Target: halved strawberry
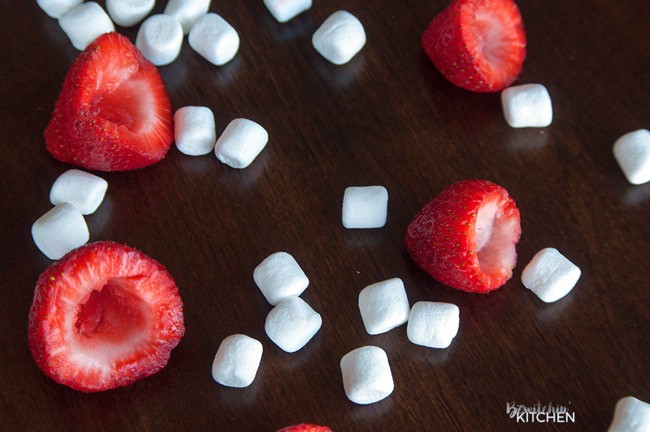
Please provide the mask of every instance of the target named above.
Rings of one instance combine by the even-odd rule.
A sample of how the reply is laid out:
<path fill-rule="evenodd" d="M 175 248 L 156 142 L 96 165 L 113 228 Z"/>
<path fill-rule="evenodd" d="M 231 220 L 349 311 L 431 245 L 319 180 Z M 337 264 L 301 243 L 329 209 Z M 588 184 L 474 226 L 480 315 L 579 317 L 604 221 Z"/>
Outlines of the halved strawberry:
<path fill-rule="evenodd" d="M 526 54 L 526 37 L 520 11 L 513 0 L 453 0 L 451 4 L 433 19 L 424 32 L 421 42 L 426 53 L 443 76 L 456 85 L 475 92 L 493 92 L 502 90 L 514 81 L 521 72 Z"/>
<path fill-rule="evenodd" d="M 173 279 L 162 265 L 140 252 L 121 244 L 109 242 L 96 242 L 75 249 L 46 269 L 38 279 L 29 315 L 28 338 L 31 351 L 38 366 L 52 379 L 75 389 L 88 392 L 100 391 L 126 385 L 157 372 L 167 364 L 172 349 L 177 346 L 184 333 L 183 304 Z"/>
<path fill-rule="evenodd" d="M 306 424 L 302 423 L 304 424 L 299 424 L 286 427 L 279 430 L 276 432 L 333 432 L 329 427 L 316 425 L 312 424 Z"/>
<path fill-rule="evenodd" d="M 405 240 L 407 250 L 418 265 L 429 274 L 442 283 L 463 291 L 485 293 L 500 287 L 512 276 L 512 270 L 516 264 L 516 246 L 521 234 L 519 209 L 505 189 L 491 182 L 483 180 L 464 180 L 450 186 L 444 190 L 421 210 L 408 227 Z"/>
<path fill-rule="evenodd" d="M 125 37 L 113 32 L 100 36 L 81 53 L 73 63 L 65 78 L 61 93 L 56 103 L 53 114 L 45 131 L 46 148 L 56 159 L 89 169 L 107 171 L 118 171 L 139 168 L 155 163 L 165 156 L 173 140 L 173 119 L 170 101 L 161 78 L 155 66 Z"/>

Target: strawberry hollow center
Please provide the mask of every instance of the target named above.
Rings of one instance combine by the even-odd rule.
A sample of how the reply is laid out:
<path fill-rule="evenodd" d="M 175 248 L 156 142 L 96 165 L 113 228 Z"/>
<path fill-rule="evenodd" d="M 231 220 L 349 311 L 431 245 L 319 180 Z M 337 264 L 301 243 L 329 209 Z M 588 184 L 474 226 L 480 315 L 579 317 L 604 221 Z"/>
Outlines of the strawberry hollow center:
<path fill-rule="evenodd" d="M 487 274 L 509 274 L 516 263 L 516 244 L 520 235 L 518 219 L 512 217 L 500 206 L 499 199 L 495 197 L 494 199 L 488 199 L 481 205 L 476 218 L 475 232 L 476 252 L 479 265 L 483 272 Z"/>
<path fill-rule="evenodd" d="M 117 127 L 124 127 L 129 131 L 136 134 L 141 132 L 145 132 L 151 115 L 151 102 L 148 96 L 149 92 L 148 85 L 144 80 L 141 80 L 135 77 L 120 82 L 116 87 L 97 95 L 91 102 L 91 110 L 96 116 L 105 120 L 113 124 Z"/>
<path fill-rule="evenodd" d="M 120 278 L 109 279 L 101 288 L 92 291 L 85 302 L 79 305 L 74 326 L 79 337 L 87 342 L 120 344 L 138 337 L 145 332 L 148 325 L 148 310 L 146 302 L 128 289 L 128 282 Z"/>

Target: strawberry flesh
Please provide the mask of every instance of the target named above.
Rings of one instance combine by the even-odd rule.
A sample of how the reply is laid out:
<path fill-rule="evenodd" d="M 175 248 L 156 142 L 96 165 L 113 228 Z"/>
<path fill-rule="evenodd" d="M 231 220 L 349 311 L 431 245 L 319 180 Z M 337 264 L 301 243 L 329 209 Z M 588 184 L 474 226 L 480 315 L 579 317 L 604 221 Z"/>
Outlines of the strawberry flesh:
<path fill-rule="evenodd" d="M 330 428 L 326 426 L 321 426 L 312 424 L 308 424 L 302 423 L 303 424 L 298 424 L 286 427 L 279 430 L 276 432 L 333 432 Z"/>
<path fill-rule="evenodd" d="M 479 92 L 491 92 L 500 91 L 516 80 L 522 69 L 526 53 L 526 37 L 520 12 L 514 0 L 453 0 L 451 4 L 431 21 L 424 33 L 421 42 L 425 52 L 440 72 L 452 83 L 468 90 Z"/>
<path fill-rule="evenodd" d="M 519 211 L 514 201 L 503 188 L 491 182 L 482 180 L 465 180 L 449 186 L 421 210 L 408 227 L 405 239 L 406 248 L 416 263 L 424 270 L 443 284 L 468 292 L 486 293 L 502 286 L 510 279 L 517 260 L 516 246 L 521 234 Z"/>
<path fill-rule="evenodd" d="M 170 101 L 158 71 L 127 38 L 116 33 L 108 33 L 99 37 L 84 50 L 73 63 L 65 78 L 62 91 L 56 103 L 53 114 L 45 131 L 46 148 L 56 159 L 90 169 L 106 171 L 118 171 L 139 168 L 155 163 L 164 158 L 173 140 L 173 121 Z"/>
<path fill-rule="evenodd" d="M 71 252 L 45 270 L 38 280 L 29 317 L 29 345 L 37 365 L 54 380 L 75 389 L 88 392 L 105 390 L 129 384 L 157 372 L 166 365 L 172 349 L 178 344 L 184 333 L 183 305 L 173 279 L 160 263 L 133 249 L 113 242 L 97 242 L 79 248 Z"/>

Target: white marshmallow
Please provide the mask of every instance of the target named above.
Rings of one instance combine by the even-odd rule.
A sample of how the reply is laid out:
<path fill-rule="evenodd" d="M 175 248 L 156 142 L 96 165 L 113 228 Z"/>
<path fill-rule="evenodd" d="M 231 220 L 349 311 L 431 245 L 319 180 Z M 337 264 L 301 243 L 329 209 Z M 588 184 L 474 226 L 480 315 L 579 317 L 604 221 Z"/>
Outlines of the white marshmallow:
<path fill-rule="evenodd" d="M 619 400 L 616 405 L 613 420 L 607 432 L 650 432 L 650 404 L 631 396 L 627 396 Z"/>
<path fill-rule="evenodd" d="M 532 291 L 542 300 L 547 303 L 555 302 L 565 296 L 573 289 L 581 275 L 581 270 L 574 264 L 565 257 L 555 248 L 546 248 L 539 251 L 526 266 L 522 272 L 521 279 L 524 286 Z"/>
<path fill-rule="evenodd" d="M 348 62 L 362 49 L 366 42 L 366 35 L 362 24 L 355 16 L 344 10 L 339 10 L 326 19 L 313 35 L 312 40 L 312 44 L 317 51 L 325 58 L 336 65 L 340 65 Z"/>
<path fill-rule="evenodd" d="M 501 98 L 503 111 L 506 122 L 513 128 L 534 127 L 545 127 L 551 124 L 553 115 L 551 99 L 547 89 L 541 84 L 525 84 L 507 88 L 502 91 Z"/>
<path fill-rule="evenodd" d="M 155 0 L 106 0 L 106 9 L 113 22 L 124 27 L 131 27 L 143 20 L 152 10 L 155 5 Z"/>
<path fill-rule="evenodd" d="M 422 301 L 414 304 L 410 312 L 407 327 L 407 337 L 412 343 L 428 347 L 441 349 L 449 347 L 458 332 L 460 322 L 459 309 L 455 304 L 436 302 Z"/>
<path fill-rule="evenodd" d="M 410 310 L 407 296 L 402 280 L 398 278 L 394 278 L 366 286 L 359 294 L 358 303 L 364 326 L 368 334 L 373 335 L 384 333 L 407 322 Z"/>
<path fill-rule="evenodd" d="M 136 36 L 136 46 L 148 60 L 157 66 L 163 66 L 171 63 L 177 58 L 180 52 L 183 40 L 183 34 L 181 26 L 176 19 L 168 15 L 162 14 L 149 16 L 141 25 Z"/>
<path fill-rule="evenodd" d="M 87 225 L 83 216 L 79 210 L 72 204 L 67 202 L 58 205 L 47 212 L 36 221 L 32 226 L 31 231 L 34 242 L 41 252 L 51 259 L 56 260 L 62 257 L 70 251 L 87 243 L 89 239 L 89 233 Z"/>
<path fill-rule="evenodd" d="M 57 205 L 66 202 L 73 204 L 84 216 L 95 212 L 103 200 L 109 184 L 102 178 L 87 172 L 75 169 L 70 169 L 62 174 L 56 179 L 51 188 L 49 197 L 50 201 L 53 205 Z"/>
<path fill-rule="evenodd" d="M 97 2 L 85 2 L 70 9 L 58 19 L 59 24 L 70 40 L 75 48 L 79 50 L 83 50 L 93 41 L 102 34 L 115 31 L 113 23 L 108 15 Z"/>
<path fill-rule="evenodd" d="M 377 346 L 365 346 L 356 349 L 348 353 L 341 359 L 340 366 L 342 373 L 344 389 L 348 399 L 357 404 L 370 404 L 382 400 L 391 394 L 394 389 L 394 383 L 386 352 Z"/>
<path fill-rule="evenodd" d="M 630 183 L 637 185 L 650 181 L 650 132 L 646 129 L 640 129 L 635 131 L 627 133 L 616 140 L 613 146 L 613 154 L 625 176 Z"/>
<path fill-rule="evenodd" d="M 49 16 L 52 18 L 57 19 L 73 7 L 81 4 L 84 0 L 37 0 L 37 3 L 42 10 Z"/>
<path fill-rule="evenodd" d="M 360 228 L 382 228 L 386 223 L 387 215 L 388 192 L 384 186 L 366 186 L 362 187 L 349 187 L 345 189 L 344 194 L 342 208 L 342 223 L 344 227 L 349 229 Z"/>
<path fill-rule="evenodd" d="M 188 34 L 197 21 L 207 13 L 209 9 L 211 1 L 209 0 L 169 0 L 164 10 L 164 14 L 172 16 L 178 20 L 183 29 L 183 34 Z"/>
<path fill-rule="evenodd" d="M 312 0 L 264 0 L 264 4 L 277 21 L 281 23 L 285 23 L 301 13 L 312 7 Z"/>
<path fill-rule="evenodd" d="M 174 123 L 175 143 L 178 150 L 187 155 L 196 156 L 208 154 L 213 150 L 216 140 L 216 135 L 214 115 L 208 107 L 200 106 L 186 106 L 177 110 L 174 115 Z"/>
<path fill-rule="evenodd" d="M 265 147 L 268 141 L 268 133 L 262 126 L 255 122 L 244 118 L 238 118 L 230 122 L 217 141 L 215 148 L 215 153 L 218 159 L 225 164 L 233 168 L 241 169 L 250 165 L 253 161 Z"/>
<path fill-rule="evenodd" d="M 254 380 L 260 364 L 263 351 L 263 346 L 258 340 L 242 334 L 235 334 L 225 338 L 221 343 L 215 356 L 212 366 L 212 376 L 215 381 L 225 386 L 232 387 L 241 388 L 249 386 Z"/>
<path fill-rule="evenodd" d="M 297 351 L 306 345 L 320 329 L 322 324 L 322 317 L 316 312 L 303 300 L 299 297 L 295 296 L 291 296 L 280 301 L 268 314 L 265 323 L 265 331 L 268 337 L 279 347 L 286 352 L 292 353 Z"/>
<path fill-rule="evenodd" d="M 253 277 L 256 284 L 268 302 L 272 305 L 276 305 L 283 299 L 293 296 L 299 296 L 306 289 L 309 284 L 309 280 L 293 256 L 286 252 L 276 252 L 264 259 L 254 270 Z"/>
<path fill-rule="evenodd" d="M 214 13 L 208 13 L 199 19 L 190 31 L 188 39 L 190 46 L 199 54 L 211 63 L 218 66 L 223 65 L 234 58 L 239 48 L 240 40 L 238 33 L 229 23 L 220 16 Z"/>

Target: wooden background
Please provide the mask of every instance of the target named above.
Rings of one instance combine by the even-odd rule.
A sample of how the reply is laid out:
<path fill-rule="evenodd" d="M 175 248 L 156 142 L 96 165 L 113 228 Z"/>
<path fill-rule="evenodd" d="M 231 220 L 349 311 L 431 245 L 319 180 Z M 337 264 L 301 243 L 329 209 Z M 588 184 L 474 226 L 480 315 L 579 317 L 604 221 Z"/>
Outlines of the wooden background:
<path fill-rule="evenodd" d="M 629 394 L 650 402 L 650 270 L 650 185 L 628 185 L 611 154 L 612 143 L 623 133 L 650 126 L 649 32 L 650 10 L 647 0 L 579 0 L 519 1 L 528 37 L 528 56 L 518 83 L 544 83 L 554 104 L 554 124 L 544 129 L 511 129 L 502 117 L 499 94 L 474 94 L 452 86 L 430 65 L 418 42 L 429 20 L 447 4 L 441 0 L 366 1 L 316 0 L 311 10 L 287 24 L 278 24 L 260 1 L 215 0 L 210 9 L 226 18 L 241 35 L 241 48 L 233 62 L 218 68 L 201 59 L 185 41 L 179 60 L 160 69 L 175 110 L 186 105 L 206 105 L 214 111 L 219 134 L 234 117 L 246 117 L 261 123 L 270 133 L 269 145 L 248 169 L 234 171 L 212 156 L 189 157 L 172 148 L 162 163 L 132 172 L 100 174 L 110 183 L 106 199 L 97 212 L 87 218 L 92 240 L 114 240 L 136 247 L 164 264 L 176 280 L 185 305 L 186 334 L 163 372 L 125 388 L 97 394 L 82 394 L 52 382 L 35 366 L 27 346 L 27 317 L 37 276 L 51 263 L 32 244 L 30 225 L 50 208 L 48 193 L 54 179 L 72 166 L 56 162 L 45 150 L 42 136 L 67 70 L 77 54 L 58 25 L 30 0 L 0 0 L 0 158 L 2 311 L 0 315 L 0 430 L 272 431 L 297 422 L 328 424 L 336 431 L 403 431 L 606 430 L 618 399 Z M 407 225 L 420 208 L 447 185 L 466 178 L 485 178 L 506 187 L 521 209 L 523 232 L 513 279 L 490 295 L 471 295 L 446 288 L 414 267 L 401 242 Z M 375 337 L 365 333 L 357 306 L 357 295 L 366 285 L 393 277 L 402 277 L 411 303 L 423 300 L 453 302 L 461 308 L 460 334 L 448 350 L 429 349 L 409 343 L 404 326 Z M 267 256 L 282 249 L 294 255 L 312 282 L 302 297 L 323 316 L 323 328 L 306 347 L 294 354 L 284 353 L 266 337 L 262 325 L 270 308 L 252 280 L 253 268 Z M 369 406 L 354 405 L 344 394 L 338 362 L 347 351 L 371 343 L 387 351 L 396 387 L 389 398 Z M 547 305 L 520 284 L 521 269 L 540 248 L 554 246 L 581 268 L 584 274 L 569 297 Z M 211 362 L 222 338 L 240 332 L 261 340 L 265 351 L 255 383 L 247 389 L 223 388 L 210 378 Z M 349 64 L 337 67 L 326 62 L 311 46 L 311 35 L 327 16 L 341 8 L 359 17 L 367 32 L 368 44 Z M 384 229 L 346 230 L 341 226 L 341 202 L 346 186 L 384 185 L 389 192 L 388 222 Z M 506 404 L 538 404 L 562 405 L 575 412 L 576 424 L 518 424 L 506 415 Z M 134 40 L 137 28 L 119 30 Z"/>

